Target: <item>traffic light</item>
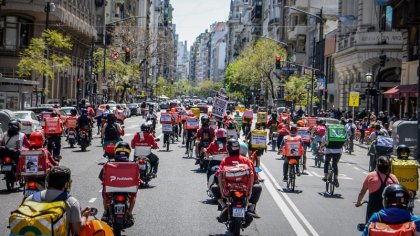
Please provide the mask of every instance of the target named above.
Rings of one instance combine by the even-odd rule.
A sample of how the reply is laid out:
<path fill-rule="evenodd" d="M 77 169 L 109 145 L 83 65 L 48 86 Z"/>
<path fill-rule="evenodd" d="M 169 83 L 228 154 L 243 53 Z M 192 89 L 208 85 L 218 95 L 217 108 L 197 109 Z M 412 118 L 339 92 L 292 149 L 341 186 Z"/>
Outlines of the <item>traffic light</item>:
<path fill-rule="evenodd" d="M 125 49 L 125 62 L 127 65 L 130 61 L 130 49 L 131 48 L 127 47 Z"/>
<path fill-rule="evenodd" d="M 276 64 L 276 69 L 281 69 L 280 60 L 281 62 L 281 57 L 280 56 L 276 56 L 276 61 L 275 66 Z"/>
<path fill-rule="evenodd" d="M 387 56 L 386 55 L 382 55 L 378 58 L 380 59 L 380 66 L 383 67 L 384 67 L 386 62 Z"/>

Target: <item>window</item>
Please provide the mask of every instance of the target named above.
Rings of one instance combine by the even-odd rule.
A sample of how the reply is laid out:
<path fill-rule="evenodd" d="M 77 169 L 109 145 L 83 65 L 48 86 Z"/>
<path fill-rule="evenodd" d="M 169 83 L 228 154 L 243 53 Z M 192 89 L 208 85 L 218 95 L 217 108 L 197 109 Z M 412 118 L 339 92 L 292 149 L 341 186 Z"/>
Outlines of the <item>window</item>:
<path fill-rule="evenodd" d="M 8 16 L 0 18 L 0 49 L 12 51 L 14 50 L 27 48 L 29 46 L 29 42 L 31 31 L 31 26 L 30 22 L 20 18 L 13 16 Z"/>

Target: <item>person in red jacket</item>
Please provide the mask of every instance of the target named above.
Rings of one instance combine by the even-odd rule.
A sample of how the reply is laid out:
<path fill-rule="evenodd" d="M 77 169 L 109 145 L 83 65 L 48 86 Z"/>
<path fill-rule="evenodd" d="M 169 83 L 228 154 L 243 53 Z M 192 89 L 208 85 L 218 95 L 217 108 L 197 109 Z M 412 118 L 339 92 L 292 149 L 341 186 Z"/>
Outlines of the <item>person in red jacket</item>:
<path fill-rule="evenodd" d="M 217 139 L 212 142 L 208 147 L 203 150 L 206 154 L 206 158 L 210 160 L 209 164 L 209 166 L 207 169 L 207 182 L 212 174 L 212 170 L 210 169 L 214 166 L 216 166 L 220 165 L 221 161 L 228 155 L 227 148 L 227 131 L 223 128 L 219 128 L 216 133 L 216 137 Z M 210 155 L 212 155 L 212 158 L 210 159 Z"/>
<path fill-rule="evenodd" d="M 158 145 L 150 131 L 151 131 L 151 127 L 145 123 L 141 125 L 141 132 L 137 132 L 134 136 L 134 137 L 131 141 L 131 146 L 133 149 L 137 146 L 150 146 L 154 149 L 160 148 L 158 146 Z M 156 154 L 150 153 L 148 157 L 150 161 L 153 175 L 154 179 L 157 175 L 158 167 L 159 163 L 159 159 Z"/>
<path fill-rule="evenodd" d="M 245 164 L 252 170 L 254 177 L 254 183 L 249 201 L 250 205 L 247 212 L 249 214 L 255 218 L 261 218 L 255 211 L 256 205 L 260 197 L 262 191 L 262 187 L 259 183 L 258 175 L 251 160 L 247 158 L 240 155 L 240 145 L 237 139 L 229 139 L 227 142 L 227 149 L 229 156 L 223 159 L 216 174 L 219 178 L 220 171 L 224 169 L 225 166 L 233 166 L 239 164 Z M 213 195 L 220 205 L 222 209 L 219 217 L 217 218 L 219 222 L 225 222 L 227 219 L 227 207 L 225 203 L 222 198 L 220 187 L 218 185 L 214 185 L 211 189 Z"/>

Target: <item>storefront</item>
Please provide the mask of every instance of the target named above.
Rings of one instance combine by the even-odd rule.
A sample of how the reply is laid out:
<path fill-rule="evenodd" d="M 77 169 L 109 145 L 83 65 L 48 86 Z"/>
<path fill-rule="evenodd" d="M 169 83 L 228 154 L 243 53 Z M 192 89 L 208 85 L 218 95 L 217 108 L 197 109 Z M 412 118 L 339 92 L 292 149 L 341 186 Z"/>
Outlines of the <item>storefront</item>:
<path fill-rule="evenodd" d="M 402 116 L 407 113 L 410 117 L 412 114 L 416 114 L 417 110 L 417 99 L 418 95 L 417 88 L 417 84 L 414 84 L 410 85 L 399 85 L 392 88 L 384 92 L 384 96 L 385 98 L 390 100 L 390 104 L 393 104 L 394 106 L 398 106 L 398 111 L 394 113 L 401 115 L 399 116 L 403 117 Z"/>
<path fill-rule="evenodd" d="M 13 111 L 20 110 L 33 106 L 35 106 L 36 102 L 36 97 L 33 93 L 33 89 L 35 85 L 39 85 L 37 81 L 32 81 L 20 79 L 0 78 L 0 109 L 8 109 Z"/>

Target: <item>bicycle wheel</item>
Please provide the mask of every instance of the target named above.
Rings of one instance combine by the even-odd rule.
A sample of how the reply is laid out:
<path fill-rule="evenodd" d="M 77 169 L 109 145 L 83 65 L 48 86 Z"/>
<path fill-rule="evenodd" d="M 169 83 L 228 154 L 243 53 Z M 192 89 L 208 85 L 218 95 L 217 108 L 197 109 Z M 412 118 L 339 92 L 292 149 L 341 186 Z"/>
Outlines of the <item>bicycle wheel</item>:
<path fill-rule="evenodd" d="M 289 165 L 289 174 L 287 187 L 292 191 L 294 191 L 295 187 L 295 169 L 296 165 Z"/>
<path fill-rule="evenodd" d="M 332 176 L 331 169 L 331 163 L 328 167 L 327 180 L 326 179 L 325 192 L 328 193 L 329 193 L 331 181 Z"/>
<path fill-rule="evenodd" d="M 328 182 L 330 182 L 329 187 L 330 185 L 329 193 L 331 196 L 334 195 L 335 185 L 335 181 L 336 177 L 333 170 L 332 169 L 331 177 L 331 181 Z"/>

